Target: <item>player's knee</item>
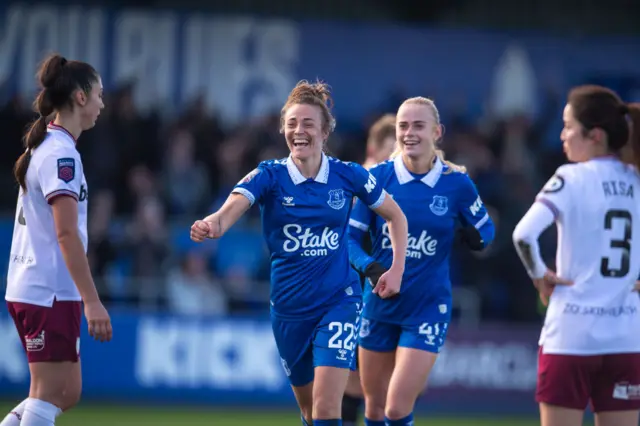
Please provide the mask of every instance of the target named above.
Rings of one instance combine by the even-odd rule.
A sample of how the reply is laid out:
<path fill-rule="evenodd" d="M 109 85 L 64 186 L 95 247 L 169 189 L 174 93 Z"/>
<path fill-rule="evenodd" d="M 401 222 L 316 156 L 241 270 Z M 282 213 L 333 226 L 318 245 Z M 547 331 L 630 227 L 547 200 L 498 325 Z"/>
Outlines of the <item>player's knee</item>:
<path fill-rule="evenodd" d="M 310 405 L 308 406 L 300 406 L 301 416 L 306 420 L 308 424 L 312 424 L 313 422 L 313 417 L 312 406 Z"/>
<path fill-rule="evenodd" d="M 63 400 L 61 408 L 63 412 L 65 412 L 76 406 L 79 402 L 81 398 L 81 392 L 82 394 L 81 386 L 69 386 L 64 393 Z"/>
<path fill-rule="evenodd" d="M 385 412 L 385 399 L 384 395 L 365 395 L 365 416 L 370 419 L 375 420 L 380 420 L 384 418 Z"/>
<path fill-rule="evenodd" d="M 395 403 L 391 402 L 385 409 L 385 417 L 391 420 L 397 420 L 402 419 L 406 417 L 413 412 L 413 404 L 403 403 Z"/>
<path fill-rule="evenodd" d="M 333 395 L 319 395 L 321 396 L 314 395 L 313 408 L 313 417 L 316 419 L 329 419 L 340 418 L 341 414 L 341 406 L 342 402 L 341 398 L 337 397 Z"/>
<path fill-rule="evenodd" d="M 51 381 L 33 380 L 32 382 L 29 397 L 35 399 L 44 401 L 54 405 L 62 409 L 64 404 L 65 384 L 57 381 Z"/>

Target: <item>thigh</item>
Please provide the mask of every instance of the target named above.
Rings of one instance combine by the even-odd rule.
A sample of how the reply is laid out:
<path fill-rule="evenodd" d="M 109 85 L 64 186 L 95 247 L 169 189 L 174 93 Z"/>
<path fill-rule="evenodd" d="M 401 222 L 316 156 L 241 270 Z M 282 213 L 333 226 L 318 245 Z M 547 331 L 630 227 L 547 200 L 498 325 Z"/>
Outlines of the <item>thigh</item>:
<path fill-rule="evenodd" d="M 584 413 L 584 410 L 567 408 L 557 406 L 544 403 L 539 403 L 540 417 L 540 422 L 541 426 L 582 426 Z"/>
<path fill-rule="evenodd" d="M 283 368 L 292 386 L 297 387 L 303 387 L 314 381 L 314 377 L 312 344 L 315 331 L 318 320 L 302 320 L 294 321 L 272 318 L 272 327 L 276 344 L 281 360 Z"/>
<path fill-rule="evenodd" d="M 315 376 L 313 386 L 313 398 L 315 410 L 314 411 L 314 418 L 334 418 L 331 414 L 339 416 L 341 404 L 347 384 L 350 371 L 346 369 L 333 367 L 320 366 L 315 368 Z M 336 413 L 316 413 L 318 406 L 325 406 L 319 408 L 328 409 Z"/>
<path fill-rule="evenodd" d="M 429 375 L 437 359 L 437 353 L 425 350 L 405 347 L 399 347 L 396 352 L 395 367 L 389 383 L 389 387 L 387 395 L 387 416 L 394 419 L 398 419 L 406 417 L 413 411 L 416 400 L 425 387 Z"/>
<path fill-rule="evenodd" d="M 27 355 L 28 363 L 47 362 L 78 362 L 80 354 L 81 302 L 64 302 L 54 301 L 53 307 L 46 307 L 21 303 L 9 303 L 9 310 L 12 316 Z"/>
<path fill-rule="evenodd" d="M 81 389 L 81 368 L 79 362 L 61 361 L 63 362 L 40 362 L 30 363 L 29 366 L 31 377 L 30 397 L 43 400 L 51 403 L 62 409 L 67 409 L 74 405 L 79 398 Z"/>
<path fill-rule="evenodd" d="M 640 410 L 640 353 L 626 353 L 620 354 L 603 355 L 601 367 L 599 371 L 592 377 L 592 391 L 591 396 L 592 408 L 595 413 L 615 411 L 631 411 Z"/>
<path fill-rule="evenodd" d="M 413 325 L 403 325 L 398 344 L 399 347 L 409 348 L 436 354 L 440 352 L 445 342 L 448 328 L 448 322 L 425 322 Z"/>
<path fill-rule="evenodd" d="M 380 421 L 384 419 L 384 413 L 387 395 L 389 387 L 389 383 L 395 367 L 395 351 L 385 352 L 378 352 L 359 347 L 359 370 L 362 388 L 365 399 L 365 414 L 368 419 Z"/>
<path fill-rule="evenodd" d="M 330 309 L 323 317 L 317 327 L 313 343 L 313 349 L 314 367 L 332 367 L 350 370 L 356 370 L 356 359 L 355 355 L 358 330 L 358 325 L 360 321 L 361 307 L 360 298 L 350 298 Z"/>
<path fill-rule="evenodd" d="M 370 404 L 375 404 L 384 406 L 391 377 L 395 367 L 396 350 L 402 330 L 399 325 L 363 318 L 360 330 L 359 349 L 359 369 L 363 391 Z"/>
<path fill-rule="evenodd" d="M 626 410 L 624 411 L 606 411 L 595 413 L 595 426 L 637 426 L 640 419 L 640 414 L 639 410 Z"/>
<path fill-rule="evenodd" d="M 544 354 L 542 346 L 539 350 L 538 363 L 538 373 L 536 391 L 536 402 L 557 407 L 585 411 L 591 394 L 591 376 L 599 361 L 596 357 L 553 354 Z"/>

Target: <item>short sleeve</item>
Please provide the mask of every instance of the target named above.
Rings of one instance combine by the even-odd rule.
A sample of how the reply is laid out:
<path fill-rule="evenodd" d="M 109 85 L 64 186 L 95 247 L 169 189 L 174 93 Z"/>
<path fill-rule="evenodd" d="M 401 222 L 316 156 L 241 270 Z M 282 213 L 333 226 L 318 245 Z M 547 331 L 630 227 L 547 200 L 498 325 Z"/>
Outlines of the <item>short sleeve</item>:
<path fill-rule="evenodd" d="M 557 169 L 555 173 L 548 181 L 536 197 L 536 201 L 546 205 L 552 212 L 555 219 L 568 214 L 570 210 L 571 205 L 572 181 L 574 180 L 572 171 L 572 165 L 564 165 Z"/>
<path fill-rule="evenodd" d="M 71 152 L 61 151 L 48 154 L 37 167 L 37 177 L 44 196 L 49 204 L 56 196 L 70 196 L 78 200 L 81 189 L 83 173 L 82 166 L 79 156 Z"/>
<path fill-rule="evenodd" d="M 271 183 L 271 174 L 265 163 L 260 163 L 257 168 L 248 173 L 244 178 L 239 181 L 233 189 L 231 193 L 236 193 L 244 195 L 249 200 L 252 206 L 256 202 L 262 205 L 263 198 L 268 191 Z"/>
<path fill-rule="evenodd" d="M 464 179 L 459 198 L 459 210 L 462 220 L 467 224 L 479 229 L 490 221 L 490 217 L 482 200 L 473 181 L 466 174 L 462 176 Z"/>
<path fill-rule="evenodd" d="M 386 194 L 381 185 L 377 181 L 373 174 L 368 171 L 361 166 L 355 163 L 348 163 L 352 171 L 352 182 L 355 195 L 367 206 L 371 209 L 378 208 L 383 202 Z"/>

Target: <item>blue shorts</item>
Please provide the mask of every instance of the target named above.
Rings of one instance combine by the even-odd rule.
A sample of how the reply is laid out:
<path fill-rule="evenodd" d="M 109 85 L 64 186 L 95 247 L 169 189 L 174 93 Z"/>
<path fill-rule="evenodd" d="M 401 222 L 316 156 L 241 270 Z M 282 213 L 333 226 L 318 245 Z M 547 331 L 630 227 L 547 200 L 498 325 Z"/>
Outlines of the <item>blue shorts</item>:
<path fill-rule="evenodd" d="M 361 298 L 358 296 L 345 299 L 338 304 L 328 309 L 320 318 L 305 320 L 285 320 L 272 316 L 272 326 L 276 343 L 284 369 L 292 386 L 302 386 L 308 384 L 314 380 L 314 368 L 321 366 L 335 367 L 355 370 L 357 336 L 362 306 Z"/>
<path fill-rule="evenodd" d="M 388 352 L 393 351 L 398 347 L 403 347 L 416 349 L 435 353 L 439 353 L 444 344 L 448 327 L 448 322 L 437 322 L 429 323 L 427 322 L 415 325 L 405 325 L 395 324 L 369 319 L 363 317 L 361 321 L 361 326 L 359 332 L 359 346 L 370 351 L 381 352 Z"/>

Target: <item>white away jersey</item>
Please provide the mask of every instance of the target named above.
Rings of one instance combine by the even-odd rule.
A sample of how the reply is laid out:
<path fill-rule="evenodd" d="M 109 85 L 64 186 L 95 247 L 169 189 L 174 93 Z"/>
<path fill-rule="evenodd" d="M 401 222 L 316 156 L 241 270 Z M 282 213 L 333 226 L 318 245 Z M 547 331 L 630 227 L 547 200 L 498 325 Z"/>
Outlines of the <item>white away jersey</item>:
<path fill-rule="evenodd" d="M 80 301 L 81 297 L 72 279 L 64 261 L 57 239 L 50 202 L 57 196 L 70 196 L 78 200 L 78 230 L 86 252 L 88 240 L 87 235 L 87 186 L 79 153 L 76 149 L 74 138 L 62 128 L 49 124 L 48 133 L 44 141 L 32 154 L 26 177 L 27 192 L 19 191 L 9 264 L 6 297 L 6 301 L 26 303 L 43 306 L 52 306 L 54 298 L 60 301 Z"/>
<path fill-rule="evenodd" d="M 551 298 L 540 340 L 545 353 L 571 354 L 580 355 L 640 352 L 640 295 L 632 290 L 640 271 L 640 198 L 640 178 L 636 169 L 608 156 L 581 163 L 561 166 L 536 199 L 548 206 L 554 214 L 558 227 L 557 272 L 561 278 L 572 280 L 573 286 L 557 286 Z"/>

